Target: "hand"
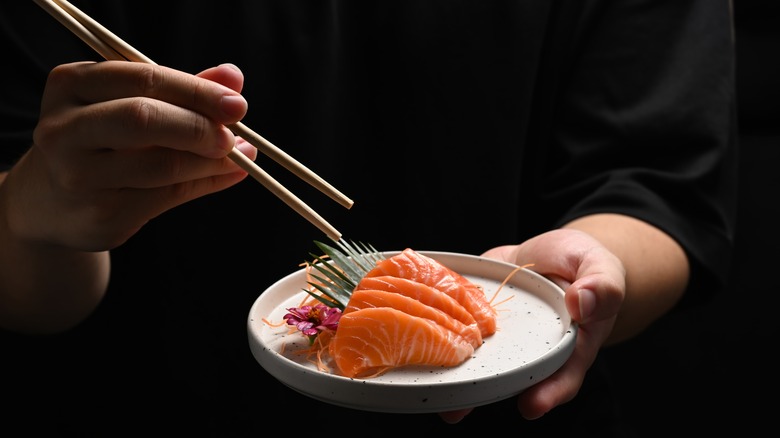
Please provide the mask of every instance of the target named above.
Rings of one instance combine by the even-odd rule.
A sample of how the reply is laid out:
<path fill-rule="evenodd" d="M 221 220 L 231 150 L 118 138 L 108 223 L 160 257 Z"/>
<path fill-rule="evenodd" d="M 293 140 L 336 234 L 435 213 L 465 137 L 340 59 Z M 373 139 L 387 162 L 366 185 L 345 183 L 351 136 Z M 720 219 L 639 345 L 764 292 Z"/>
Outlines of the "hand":
<path fill-rule="evenodd" d="M 49 75 L 42 101 L 40 119 L 33 136 L 34 144 L 6 178 L 4 189 L 9 197 L 8 224 L 14 234 L 24 239 L 86 251 L 99 251 L 111 249 L 123 243 L 147 222 L 167 210 L 190 200 L 230 187 L 248 175 L 226 156 L 234 146 L 253 160 L 257 154 L 256 149 L 230 132 L 224 125 L 238 122 L 246 113 L 247 103 L 239 93 L 243 85 L 243 74 L 233 66 L 223 65 L 192 75 L 164 67 L 130 62 L 108 61 L 99 63 L 83 62 L 57 66 Z"/>
<path fill-rule="evenodd" d="M 528 419 L 537 419 L 555 407 L 573 399 L 582 385 L 585 375 L 611 332 L 625 295 L 626 286 L 624 266 L 618 258 L 591 236 L 581 231 L 570 229 L 559 229 L 542 234 L 519 245 L 500 246 L 484 252 L 483 256 L 505 261 L 519 265 L 534 264 L 529 269 L 536 271 L 558 284 L 565 292 L 565 302 L 572 319 L 580 325 L 573 354 L 559 370 L 543 381 L 527 389 L 518 396 L 518 409 L 522 416 Z M 456 423 L 469 413 L 471 409 L 440 413 L 441 418 L 450 423 Z"/>

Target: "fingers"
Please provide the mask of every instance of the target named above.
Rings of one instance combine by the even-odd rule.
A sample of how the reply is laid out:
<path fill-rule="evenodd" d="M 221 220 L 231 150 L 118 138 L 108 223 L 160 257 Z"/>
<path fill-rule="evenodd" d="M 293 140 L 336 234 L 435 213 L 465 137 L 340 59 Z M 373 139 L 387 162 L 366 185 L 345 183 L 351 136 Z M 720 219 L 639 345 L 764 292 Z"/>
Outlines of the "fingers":
<path fill-rule="evenodd" d="M 619 311 L 625 296 L 625 269 L 617 257 L 603 247 L 597 246 L 584 253 L 577 271 L 577 279 L 565 289 L 566 293 L 565 301 L 569 312 L 573 319 L 581 324 L 614 317 Z"/>
<path fill-rule="evenodd" d="M 246 178 L 247 174 L 227 159 L 223 159 L 228 165 L 235 166 L 235 171 L 194 179 L 150 189 L 125 188 L 121 189 L 105 189 L 98 187 L 77 191 L 65 189 L 50 177 L 48 159 L 39 149 L 34 147 L 20 160 L 4 182 L 4 188 L 11 206 L 6 213 L 7 225 L 19 239 L 55 245 L 82 251 L 100 251 L 113 249 L 122 244 L 150 220 L 171 208 L 202 196 L 228 188 Z M 244 142 L 238 142 L 237 147 L 253 160 L 254 147 Z"/>
<path fill-rule="evenodd" d="M 243 83 L 244 79 L 243 74 L 239 68 L 232 64 L 222 64 L 222 65 L 205 70 L 197 75 L 198 76 L 211 81 L 219 83 L 239 93 L 242 91 Z"/>
<path fill-rule="evenodd" d="M 128 127 L 132 120 L 138 121 L 138 117 L 128 117 L 121 111 L 105 111 L 98 114 L 91 111 L 77 111 L 70 120 L 67 116 L 59 119 L 56 126 L 39 124 L 34 133 L 34 143 L 51 156 L 50 167 L 54 177 L 65 188 L 71 190 L 85 190 L 91 187 L 114 188 L 152 188 L 237 170 L 225 157 L 235 144 L 235 136 L 223 126 L 214 124 L 199 116 L 173 108 L 166 110 L 164 115 L 155 115 L 145 127 Z"/>
<path fill-rule="evenodd" d="M 473 408 L 469 408 L 467 409 L 463 409 L 455 411 L 443 412 L 438 414 L 440 418 L 444 421 L 449 424 L 455 424 L 459 422 L 469 414 L 473 411 Z"/>
<path fill-rule="evenodd" d="M 126 62 L 105 62 L 101 63 L 76 63 L 58 67 L 50 75 L 40 121 L 34 133 L 34 142 L 51 156 L 53 169 L 64 186 L 85 186 L 102 184 L 107 188 L 115 187 L 150 188 L 237 170 L 224 162 L 215 164 L 201 158 L 224 158 L 234 146 L 235 136 L 221 123 L 233 123 L 242 117 L 246 110 L 246 102 L 237 92 L 208 78 L 224 81 L 239 90 L 244 80 L 241 71 L 227 64 L 204 71 L 201 78 L 162 67 Z M 174 151 L 187 151 L 180 155 Z"/>
<path fill-rule="evenodd" d="M 158 146 L 176 150 L 192 152 L 210 158 L 219 158 L 225 156 L 231 149 L 234 141 L 232 133 L 221 124 L 215 122 L 193 111 L 161 101 L 143 98 L 127 98 L 93 104 L 49 117 L 47 113 L 39 124 L 35 132 L 34 142 L 40 146 L 55 148 L 69 144 L 76 144 L 80 149 L 95 150 L 120 150 L 137 149 Z M 69 130 L 70 136 L 59 135 L 65 130 Z"/>
<path fill-rule="evenodd" d="M 526 390 L 518 396 L 518 410 L 525 419 L 537 419 L 556 407 L 572 400 L 578 393 L 583 383 L 586 374 L 595 360 L 604 341 L 609 335 L 614 324 L 614 318 L 604 320 L 579 327 L 575 348 L 572 354 L 565 364 L 548 378 Z"/>
<path fill-rule="evenodd" d="M 482 256 L 511 263 L 517 263 L 520 256 L 517 255 L 518 245 L 505 245 L 503 246 L 495 247 L 483 253 Z M 522 263 L 519 265 L 523 265 L 526 263 Z"/>
<path fill-rule="evenodd" d="M 542 234 L 518 245 L 497 247 L 485 252 L 483 255 L 521 265 L 532 264 L 531 269 L 545 276 L 560 286 L 566 293 L 567 309 L 574 320 L 581 323 L 613 317 L 619 310 L 625 295 L 625 270 L 621 261 L 598 241 L 585 232 L 569 229 L 559 229 Z"/>
<path fill-rule="evenodd" d="M 49 76 L 42 101 L 41 117 L 33 134 L 34 146 L 22 164 L 30 175 L 40 175 L 29 182 L 17 184 L 20 199 L 47 200 L 34 203 L 18 203 L 17 227 L 24 237 L 90 251 L 110 249 L 122 243 L 148 221 L 163 212 L 188 201 L 232 186 L 246 177 L 247 173 L 226 156 L 235 147 L 254 161 L 257 155 L 256 148 L 234 135 L 224 126 L 241 120 L 246 111 L 246 102 L 238 93 L 243 84 L 243 75 L 235 66 L 225 65 L 209 69 L 196 76 L 155 65 L 108 61 L 99 63 L 75 63 L 56 67 Z M 58 217 L 55 226 L 26 218 L 45 218 Z"/>
<path fill-rule="evenodd" d="M 211 158 L 224 157 L 233 146 L 233 135 L 222 125 L 236 123 L 245 115 L 247 103 L 236 91 L 215 82 L 163 67 L 128 62 L 72 63 L 54 69 L 50 75 L 42 105 L 41 120 L 35 133 L 36 145 L 56 147 L 68 142 L 86 149 L 125 149 L 133 147 L 161 146 L 177 150 L 185 150 Z M 218 67 L 211 70 L 210 76 L 229 79 L 232 86 L 239 86 L 243 76 L 230 67 Z M 62 134 L 68 128 L 68 135 Z"/>
<path fill-rule="evenodd" d="M 221 79 L 229 81 L 232 86 L 240 89 L 243 79 L 241 72 L 228 65 L 219 66 L 201 73 L 208 78 L 195 76 L 162 66 L 120 61 L 106 61 L 98 63 L 75 63 L 57 67 L 50 74 L 47 83 L 47 91 L 55 100 L 59 98 L 72 99 L 74 104 L 87 104 L 127 98 L 142 97 L 162 101 L 197 112 L 219 123 L 225 124 L 234 123 L 243 117 L 247 108 L 246 102 L 238 92 L 231 88 L 206 78 Z"/>

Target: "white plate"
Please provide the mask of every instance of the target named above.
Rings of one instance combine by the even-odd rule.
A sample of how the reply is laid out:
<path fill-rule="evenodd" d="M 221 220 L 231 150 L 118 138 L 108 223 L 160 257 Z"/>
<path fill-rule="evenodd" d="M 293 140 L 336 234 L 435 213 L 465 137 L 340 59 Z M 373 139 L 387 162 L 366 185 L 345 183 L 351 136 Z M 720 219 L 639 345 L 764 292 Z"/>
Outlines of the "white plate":
<path fill-rule="evenodd" d="M 457 367 L 406 367 L 393 370 L 381 376 L 367 379 L 354 379 L 320 371 L 302 355 L 294 353 L 308 347 L 308 341 L 298 331 L 291 333 L 286 324 L 274 327 L 262 320 L 281 323 L 288 307 L 297 307 L 308 295 L 302 290 L 307 286 L 303 269 L 284 277 L 262 293 L 252 306 L 248 319 L 249 342 L 252 353 L 261 366 L 284 384 L 301 393 L 327 403 L 361 410 L 394 413 L 433 413 L 480 406 L 511 397 L 549 376 L 567 361 L 574 348 L 578 327 L 571 320 L 564 304 L 563 291 L 556 285 L 542 276 L 527 269 L 520 270 L 502 288 L 501 284 L 516 266 L 502 262 L 477 256 L 443 252 L 420 251 L 482 286 L 489 300 L 501 288 L 493 303 L 498 311 L 497 332 L 484 340 L 473 356 Z M 389 256 L 398 252 L 385 252 Z"/>

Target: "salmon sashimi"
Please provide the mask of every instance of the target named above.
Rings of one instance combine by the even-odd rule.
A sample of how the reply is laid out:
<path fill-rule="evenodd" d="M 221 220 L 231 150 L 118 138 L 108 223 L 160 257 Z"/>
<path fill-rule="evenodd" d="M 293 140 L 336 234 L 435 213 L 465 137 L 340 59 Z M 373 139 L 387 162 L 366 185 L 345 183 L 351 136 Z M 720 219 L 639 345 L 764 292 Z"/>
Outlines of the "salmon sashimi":
<path fill-rule="evenodd" d="M 408 365 L 453 366 L 460 364 L 470 357 L 474 351 L 472 344 L 461 336 L 429 319 L 410 315 L 400 310 L 388 307 L 376 307 L 346 312 L 341 316 L 338 329 L 329 344 L 329 351 L 341 375 L 351 378 L 378 375 L 387 370 Z"/>
<path fill-rule="evenodd" d="M 460 303 L 450 296 L 439 290 L 425 284 L 405 278 L 389 276 L 377 276 L 373 277 L 364 277 L 357 286 L 355 290 L 367 289 L 380 290 L 397 293 L 403 295 L 413 298 L 425 304 L 443 311 L 452 317 L 467 325 L 471 325 L 476 326 L 476 320 Z"/>
<path fill-rule="evenodd" d="M 441 310 L 410 297 L 393 292 L 381 290 L 360 289 L 353 292 L 347 307 L 343 310 L 343 315 L 355 311 L 368 308 L 387 307 L 394 308 L 410 315 L 428 319 L 460 335 L 469 342 L 476 350 L 482 343 L 482 336 L 476 324 L 467 325 Z M 436 291 L 439 295 L 441 292 Z"/>
<path fill-rule="evenodd" d="M 398 277 L 422 283 L 439 290 L 452 297 L 466 309 L 476 321 L 483 338 L 494 334 L 497 328 L 497 314 L 482 290 L 476 285 L 463 276 L 429 257 L 408 248 L 399 254 L 377 262 L 375 267 L 365 274 L 364 279 L 370 277 L 387 276 Z"/>

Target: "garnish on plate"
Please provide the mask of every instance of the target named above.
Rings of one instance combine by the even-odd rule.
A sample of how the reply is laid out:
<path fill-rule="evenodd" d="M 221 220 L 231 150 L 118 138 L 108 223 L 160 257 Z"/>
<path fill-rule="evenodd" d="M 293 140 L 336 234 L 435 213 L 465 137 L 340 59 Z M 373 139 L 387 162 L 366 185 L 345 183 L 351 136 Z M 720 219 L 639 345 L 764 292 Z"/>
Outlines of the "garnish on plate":
<path fill-rule="evenodd" d="M 324 252 L 325 256 L 319 256 L 309 253 L 314 258 L 314 262 L 308 262 L 308 266 L 320 274 L 310 273 L 311 277 L 317 281 L 308 281 L 309 285 L 322 294 L 318 294 L 311 290 L 305 289 L 310 295 L 327 306 L 336 307 L 342 310 L 346 307 L 352 293 L 359 283 L 372 268 L 380 261 L 386 259 L 383 255 L 370 245 L 359 243 L 348 243 L 342 239 L 337 242 L 339 249 L 318 241 L 313 242 Z"/>
<path fill-rule="evenodd" d="M 410 365 L 421 365 L 451 367 L 466 361 L 482 343 L 484 338 L 496 332 L 496 312 L 480 287 L 463 276 L 429 257 L 408 248 L 388 258 L 370 245 L 347 243 L 343 239 L 337 242 L 338 248 L 316 241 L 316 245 L 324 252 L 323 257 L 311 254 L 314 260 L 306 265 L 309 287 L 304 290 L 312 297 L 300 307 L 288 309 L 285 320 L 307 337 L 315 351 L 319 369 L 327 368 L 326 362 L 331 364 L 334 372 L 350 378 L 367 378 L 380 375 L 390 369 Z"/>

